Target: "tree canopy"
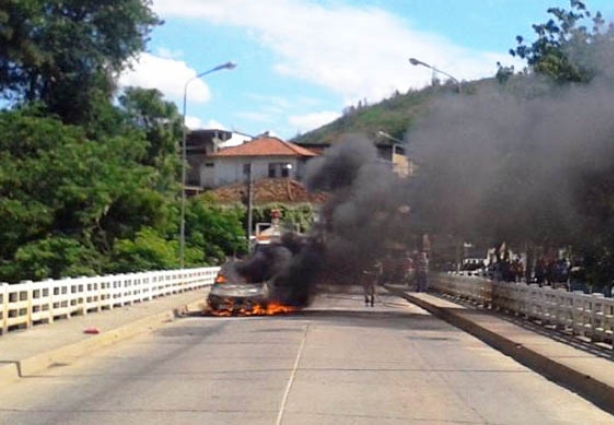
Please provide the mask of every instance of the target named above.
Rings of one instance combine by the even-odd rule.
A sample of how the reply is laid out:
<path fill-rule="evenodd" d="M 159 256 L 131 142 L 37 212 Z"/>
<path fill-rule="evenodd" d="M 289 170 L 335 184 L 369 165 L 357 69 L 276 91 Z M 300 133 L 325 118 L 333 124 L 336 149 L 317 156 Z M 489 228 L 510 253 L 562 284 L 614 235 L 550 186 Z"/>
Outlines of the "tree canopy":
<path fill-rule="evenodd" d="M 614 45 L 614 23 L 607 24 L 600 12 L 593 13 L 588 10 L 584 2 L 577 0 L 570 0 L 570 10 L 554 7 L 547 9 L 551 17 L 547 22 L 532 25 L 537 38 L 529 44 L 522 36 L 516 36 L 517 46 L 510 50 L 510 54 L 526 60 L 531 71 L 547 76 L 560 83 L 576 82 L 581 83 L 589 82 L 595 77 L 611 70 L 611 50 Z M 509 73 L 510 69 L 500 66 L 499 72 L 503 74 Z"/>
<path fill-rule="evenodd" d="M 25 102 L 42 101 L 50 113 L 56 114 L 69 123 L 82 123 L 93 118 L 97 102 L 108 101 L 115 90 L 114 77 L 126 67 L 127 60 L 143 50 L 153 27 L 162 23 L 152 11 L 148 0 L 100 0 L 96 1 L 80 0 L 0 0 L 0 90 L 5 98 Z"/>
<path fill-rule="evenodd" d="M 11 106 L 0 113 L 0 282 L 170 268 L 178 266 L 179 202 L 179 142 L 182 132 L 182 119 L 174 104 L 165 100 L 159 91 L 132 87 L 118 92 L 115 80 L 131 58 L 143 51 L 151 30 L 161 22 L 152 11 L 150 0 L 0 0 L 0 94 Z M 208 198 L 189 202 L 187 212 L 186 265 L 215 264 L 244 249 L 239 212 L 217 208 Z"/>

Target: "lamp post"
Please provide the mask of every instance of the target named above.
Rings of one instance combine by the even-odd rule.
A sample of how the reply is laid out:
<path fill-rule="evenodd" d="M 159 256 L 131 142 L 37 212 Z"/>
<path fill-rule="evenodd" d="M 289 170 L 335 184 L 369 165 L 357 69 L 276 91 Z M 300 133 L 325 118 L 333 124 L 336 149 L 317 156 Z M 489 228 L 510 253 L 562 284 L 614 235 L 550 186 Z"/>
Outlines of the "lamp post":
<path fill-rule="evenodd" d="M 252 169 L 252 162 L 250 161 L 249 163 L 244 165 L 244 169 L 245 173 L 247 188 L 246 202 L 247 212 L 247 226 L 246 230 L 247 238 L 247 249 L 251 254 L 252 244 L 252 238 L 253 216 L 253 205 L 254 193 Z"/>
<path fill-rule="evenodd" d="M 461 82 L 456 78 L 450 74 L 435 67 L 429 64 L 415 58 L 410 58 L 409 61 L 412 65 L 417 66 L 423 66 L 437 73 L 440 73 L 447 76 L 451 79 L 457 84 L 458 88 L 458 93 L 461 94 Z"/>
<path fill-rule="evenodd" d="M 230 70 L 234 69 L 237 65 L 233 62 L 229 61 L 204 72 L 202 72 L 187 81 L 184 86 L 183 101 L 182 125 L 183 129 L 182 136 L 182 162 L 181 207 L 180 240 L 180 265 L 183 270 L 185 263 L 185 217 L 186 195 L 185 191 L 186 181 L 186 169 L 187 155 L 186 140 L 187 136 L 186 123 L 187 101 L 187 92 L 189 84 L 198 79 L 199 79 L 208 74 L 225 69 Z"/>
<path fill-rule="evenodd" d="M 458 92 L 460 96 L 461 92 L 461 82 L 456 78 L 450 74 L 444 71 L 440 70 L 433 66 L 415 58 L 409 58 L 410 63 L 415 66 L 423 66 L 430 69 L 434 72 L 443 74 L 447 76 L 451 79 L 456 83 L 458 87 Z M 460 270 L 462 259 L 461 260 L 460 242 L 457 242 L 456 247 L 456 268 L 457 272 Z"/>

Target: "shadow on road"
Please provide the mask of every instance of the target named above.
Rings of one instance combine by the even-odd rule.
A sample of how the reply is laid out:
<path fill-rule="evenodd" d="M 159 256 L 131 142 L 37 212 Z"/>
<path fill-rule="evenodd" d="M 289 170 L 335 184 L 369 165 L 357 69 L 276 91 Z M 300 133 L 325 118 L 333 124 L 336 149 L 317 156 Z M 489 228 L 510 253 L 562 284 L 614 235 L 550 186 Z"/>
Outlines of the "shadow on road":
<path fill-rule="evenodd" d="M 373 311 L 366 307 L 364 311 L 354 310 L 334 310 L 309 308 L 284 317 L 287 320 L 308 320 L 311 322 L 320 322 L 335 326 L 360 327 L 378 328 L 408 330 L 429 330 L 446 332 L 450 330 L 450 327 L 441 321 L 429 315 L 411 313 L 407 311 Z"/>

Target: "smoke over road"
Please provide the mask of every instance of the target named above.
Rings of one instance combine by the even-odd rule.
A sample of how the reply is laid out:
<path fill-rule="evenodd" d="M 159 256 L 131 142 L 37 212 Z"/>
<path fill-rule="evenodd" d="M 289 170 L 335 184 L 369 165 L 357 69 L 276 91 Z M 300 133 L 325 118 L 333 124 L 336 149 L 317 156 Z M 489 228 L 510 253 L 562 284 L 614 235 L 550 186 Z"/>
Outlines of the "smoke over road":
<path fill-rule="evenodd" d="M 568 243 L 585 229 L 608 221 L 614 226 L 611 200 L 599 198 L 605 189 L 614 192 L 614 90 L 612 66 L 609 62 L 604 72 L 589 85 L 553 86 L 534 76 L 517 77 L 515 86 L 501 86 L 495 82 L 475 84 L 474 92 L 437 98 L 415 127 L 408 129 L 409 157 L 418 164 L 418 175 L 409 179 L 399 179 L 388 164 L 380 160 L 372 141 L 361 135 L 348 135 L 308 165 L 306 180 L 309 190 L 330 192 L 331 198 L 322 211 L 323 220 L 316 225 L 306 240 L 289 235 L 268 254 L 258 254 L 244 264 L 245 268 L 272 278 L 289 304 L 304 305 L 310 301 L 316 281 L 336 284 L 359 283 L 363 272 L 394 243 L 408 244 L 413 235 L 423 232 L 486 240 L 492 244 L 497 242 L 549 244 L 554 245 Z"/>
<path fill-rule="evenodd" d="M 404 198 L 405 190 L 389 164 L 378 159 L 377 152 L 371 140 L 359 135 L 350 135 L 308 164 L 306 181 L 310 191 L 325 191 L 331 194 L 329 202 L 324 206 L 320 223 L 316 224 L 307 238 L 290 233 L 283 236 L 281 241 L 257 253 L 237 265 L 237 271 L 252 281 L 271 281 L 275 288 L 276 296 L 282 304 L 300 306 L 307 305 L 314 294 L 316 281 L 334 284 L 360 283 L 364 269 L 369 267 L 383 253 L 386 244 L 396 240 L 403 240 L 408 228 L 408 209 Z"/>
<path fill-rule="evenodd" d="M 407 188 L 403 181 L 392 171 L 390 164 L 378 159 L 377 151 L 372 141 L 361 135 L 349 135 L 328 150 L 322 157 L 314 159 L 309 165 L 306 182 L 310 190 L 322 190 L 330 192 L 333 196 L 323 209 L 323 227 L 315 229 L 324 235 L 326 254 L 324 263 L 327 280 L 333 283 L 356 283 L 364 269 L 370 267 L 375 259 L 382 256 L 386 247 L 396 241 L 407 241 L 409 226 L 409 208 L 407 208 Z"/>
<path fill-rule="evenodd" d="M 526 238 L 539 242 L 551 242 L 553 232 L 559 234 L 561 242 L 572 235 L 587 218 L 586 189 L 591 187 L 593 179 L 614 168 L 614 84 L 608 78 L 596 79 L 591 85 L 549 88 L 538 97 L 526 96 L 527 92 L 543 89 L 542 83 L 535 78 L 525 77 L 523 95 L 512 94 L 494 83 L 491 87 L 479 87 L 479 92 L 471 95 L 449 97 L 435 101 L 428 114 L 410 134 L 410 155 L 421 163 L 415 202 L 415 219 L 423 225 L 439 226 L 441 230 L 469 236 L 473 233 L 487 234 L 494 239 L 521 241 Z"/>

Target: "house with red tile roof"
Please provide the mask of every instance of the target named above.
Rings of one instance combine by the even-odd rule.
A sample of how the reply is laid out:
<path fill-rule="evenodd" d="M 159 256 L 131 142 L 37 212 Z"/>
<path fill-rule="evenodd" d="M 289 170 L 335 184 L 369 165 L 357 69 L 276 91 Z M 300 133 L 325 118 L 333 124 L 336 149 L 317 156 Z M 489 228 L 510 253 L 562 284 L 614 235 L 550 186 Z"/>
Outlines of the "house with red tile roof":
<path fill-rule="evenodd" d="M 304 177 L 306 163 L 318 154 L 295 144 L 265 135 L 237 146 L 227 148 L 219 150 L 206 156 L 200 166 L 199 174 L 201 187 L 213 188 L 238 182 L 244 182 L 251 167 L 251 179 L 256 180 L 263 178 L 288 178 L 300 180 Z"/>
<path fill-rule="evenodd" d="M 200 168 L 205 158 L 209 155 L 225 148 L 240 145 L 250 140 L 254 139 L 254 137 L 243 133 L 221 129 L 205 129 L 193 130 L 188 133 L 186 143 L 186 153 L 189 166 L 187 174 L 187 184 L 197 191 L 200 186 Z"/>

